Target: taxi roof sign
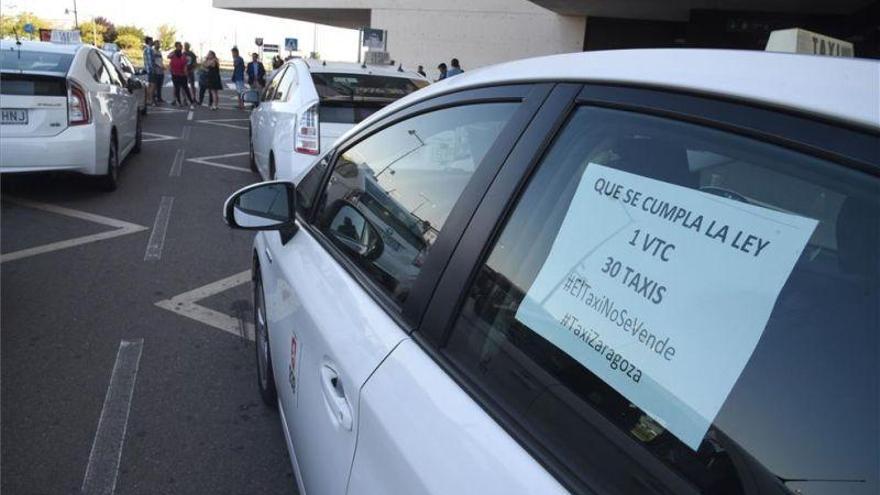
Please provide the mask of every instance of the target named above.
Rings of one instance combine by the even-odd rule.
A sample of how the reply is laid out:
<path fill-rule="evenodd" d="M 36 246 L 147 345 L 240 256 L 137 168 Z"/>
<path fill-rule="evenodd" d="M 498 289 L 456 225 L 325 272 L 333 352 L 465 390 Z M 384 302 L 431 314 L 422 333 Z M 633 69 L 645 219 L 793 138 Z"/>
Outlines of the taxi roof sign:
<path fill-rule="evenodd" d="M 52 43 L 67 44 L 82 44 L 81 36 L 79 30 L 60 30 L 52 29 L 50 36 L 50 40 Z"/>
<path fill-rule="evenodd" d="M 765 50 L 766 51 L 820 55 L 843 57 L 855 57 L 852 43 L 798 28 L 791 29 L 779 30 L 771 32 Z"/>

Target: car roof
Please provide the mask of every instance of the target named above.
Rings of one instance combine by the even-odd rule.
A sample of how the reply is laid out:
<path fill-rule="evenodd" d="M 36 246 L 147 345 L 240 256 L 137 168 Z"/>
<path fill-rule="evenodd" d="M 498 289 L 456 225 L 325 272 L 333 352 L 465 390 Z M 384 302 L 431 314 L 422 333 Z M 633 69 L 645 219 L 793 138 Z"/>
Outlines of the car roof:
<path fill-rule="evenodd" d="M 66 44 L 26 40 L 20 40 L 20 47 L 22 51 L 39 51 L 51 53 L 65 53 L 74 54 L 82 47 L 88 45 L 80 44 Z M 0 49 L 8 50 L 16 48 L 16 41 L 11 39 L 0 40 Z"/>
<path fill-rule="evenodd" d="M 379 75 L 387 77 L 398 77 L 402 78 L 428 80 L 419 74 L 413 71 L 398 71 L 398 65 L 364 65 L 352 62 L 339 62 L 310 59 L 297 59 L 304 62 L 311 73 L 339 73 Z"/>
<path fill-rule="evenodd" d="M 607 83 L 658 88 L 724 97 L 794 111 L 880 130 L 880 62 L 860 59 L 751 51 L 696 49 L 639 49 L 583 52 L 524 59 L 476 69 L 446 79 L 405 97 L 368 118 L 367 124 L 399 108 L 436 95 L 479 86 L 544 81 L 569 81 Z"/>

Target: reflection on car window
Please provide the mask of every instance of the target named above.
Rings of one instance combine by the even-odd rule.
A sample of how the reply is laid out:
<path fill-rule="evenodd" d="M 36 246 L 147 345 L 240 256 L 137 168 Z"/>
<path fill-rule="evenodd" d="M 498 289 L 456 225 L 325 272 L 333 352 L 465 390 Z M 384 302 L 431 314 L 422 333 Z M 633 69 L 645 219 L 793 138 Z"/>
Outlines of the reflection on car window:
<path fill-rule="evenodd" d="M 818 159 L 756 141 L 674 121 L 611 110 L 584 107 L 577 110 L 537 170 L 473 284 L 442 351 L 482 390 L 547 450 L 561 468 L 583 484 L 602 493 L 807 494 L 874 494 L 880 492 L 878 430 L 880 414 L 878 379 L 878 286 L 880 282 L 880 180 Z M 698 448 L 690 448 L 653 416 L 515 317 L 550 252 L 577 191 L 580 176 L 599 165 L 753 205 L 819 220 L 780 293 L 761 339 Z M 707 355 L 704 369 L 694 370 L 695 375 L 712 373 L 712 356 Z M 706 288 L 708 295 L 703 311 L 712 311 L 711 287 Z"/>
<path fill-rule="evenodd" d="M 449 108 L 417 116 L 384 129 L 347 150 L 338 159 L 326 190 L 317 224 L 358 264 L 400 304 L 405 300 L 432 244 L 436 239 L 454 205 L 482 159 L 518 105 L 514 103 L 494 103 Z M 346 208 L 357 212 L 366 224 L 366 235 L 376 234 L 375 242 L 361 247 L 359 252 L 342 239 L 338 230 L 339 211 Z"/>

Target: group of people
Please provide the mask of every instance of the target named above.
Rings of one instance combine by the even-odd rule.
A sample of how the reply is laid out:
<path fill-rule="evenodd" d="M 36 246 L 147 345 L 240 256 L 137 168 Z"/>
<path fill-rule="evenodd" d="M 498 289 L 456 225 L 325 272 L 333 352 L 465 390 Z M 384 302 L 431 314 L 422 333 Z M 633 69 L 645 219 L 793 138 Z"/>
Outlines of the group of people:
<path fill-rule="evenodd" d="M 170 104 L 176 106 L 189 106 L 190 110 L 196 106 L 196 75 L 198 71 L 199 91 L 198 104 L 203 106 L 205 92 L 209 93 L 209 107 L 215 111 L 219 105 L 219 91 L 222 87 L 219 60 L 214 51 L 210 51 L 200 63 L 189 43 L 174 42 L 174 48 L 167 56 L 168 62 L 167 66 L 174 88 L 174 98 Z M 147 99 L 154 105 L 163 104 L 162 89 L 165 81 L 166 65 L 160 41 L 148 36 L 144 38 L 143 65 L 148 78 Z"/>
<path fill-rule="evenodd" d="M 446 63 L 440 63 L 437 68 L 440 74 L 438 79 L 435 80 L 438 81 L 463 73 L 464 71 L 461 67 L 459 60 L 456 58 L 452 58 L 450 62 L 451 67 L 447 67 Z M 419 66 L 420 72 L 424 77 L 424 72 L 421 72 L 421 66 Z"/>

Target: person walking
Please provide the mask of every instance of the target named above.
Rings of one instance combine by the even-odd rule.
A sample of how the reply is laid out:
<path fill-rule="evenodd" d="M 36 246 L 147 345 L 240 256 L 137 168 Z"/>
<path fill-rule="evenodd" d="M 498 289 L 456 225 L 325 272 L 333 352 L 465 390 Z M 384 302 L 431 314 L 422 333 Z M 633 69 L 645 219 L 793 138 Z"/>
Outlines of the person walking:
<path fill-rule="evenodd" d="M 243 58 L 239 56 L 239 51 L 237 47 L 233 47 L 231 51 L 233 59 L 233 67 L 232 82 L 235 84 L 238 97 L 238 105 L 239 109 L 244 109 L 244 106 L 242 97 L 244 90 L 244 78 L 245 66 Z"/>
<path fill-rule="evenodd" d="M 153 96 L 155 104 L 166 103 L 162 97 L 162 92 L 164 84 L 164 62 L 161 50 L 161 45 L 160 40 L 153 40 L 152 58 L 153 60 L 152 64 L 153 76 L 154 92 Z"/>
<path fill-rule="evenodd" d="M 463 73 L 465 71 L 461 67 L 458 58 L 452 58 L 451 63 L 451 67 L 447 73 L 447 77 L 449 77 Z"/>
<path fill-rule="evenodd" d="M 155 90 L 155 85 L 153 77 L 153 51 L 152 47 L 153 41 L 151 37 L 147 36 L 144 38 L 143 55 L 143 65 L 148 84 L 146 90 L 146 97 L 147 103 L 152 104 L 154 100 L 153 97 Z"/>
<path fill-rule="evenodd" d="M 195 100 L 190 92 L 187 76 L 187 58 L 184 54 L 181 42 L 175 42 L 175 48 L 169 56 L 169 66 L 171 73 L 172 81 L 174 88 L 174 100 L 173 104 L 180 106 L 186 105 L 188 100 L 190 109 L 193 109 Z M 181 90 L 182 90 L 187 100 L 181 101 Z"/>
<path fill-rule="evenodd" d="M 439 72 L 439 77 L 434 81 L 438 81 L 443 80 L 447 78 L 447 67 L 445 63 L 440 63 L 437 68 Z"/>
<path fill-rule="evenodd" d="M 265 68 L 261 61 L 259 61 L 259 57 L 257 53 L 252 53 L 252 61 L 247 66 L 247 84 L 253 89 L 260 89 L 265 86 L 265 75 L 266 73 Z"/>
<path fill-rule="evenodd" d="M 191 49 L 190 42 L 184 42 L 184 54 L 187 58 L 187 67 L 186 65 L 188 83 L 190 87 L 191 94 L 196 95 L 195 82 L 195 73 L 197 66 L 197 56 Z"/>
<path fill-rule="evenodd" d="M 209 102 L 213 111 L 219 109 L 219 91 L 222 87 L 222 83 L 220 75 L 219 61 L 216 55 L 213 51 L 209 51 L 202 64 L 204 69 L 206 85 L 209 92 Z"/>

